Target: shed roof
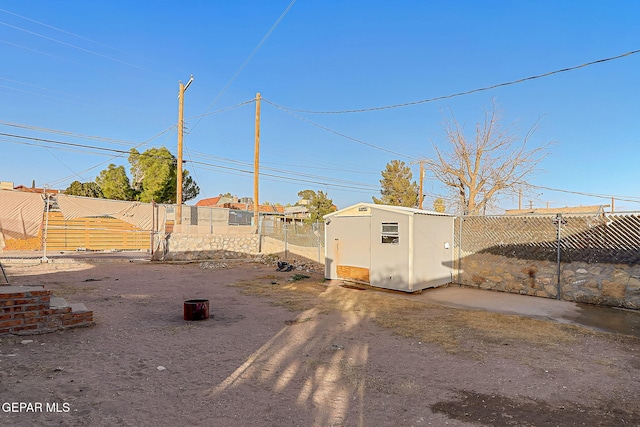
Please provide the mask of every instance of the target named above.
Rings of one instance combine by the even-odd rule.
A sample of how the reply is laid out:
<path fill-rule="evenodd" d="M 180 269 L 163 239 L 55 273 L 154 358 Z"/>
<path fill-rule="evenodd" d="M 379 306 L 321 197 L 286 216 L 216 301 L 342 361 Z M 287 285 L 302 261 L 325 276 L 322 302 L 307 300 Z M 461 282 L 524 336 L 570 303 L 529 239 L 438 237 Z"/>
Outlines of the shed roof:
<path fill-rule="evenodd" d="M 433 211 L 423 210 L 415 208 L 404 207 L 361 202 L 353 205 L 328 214 L 323 217 L 325 218 L 332 217 L 353 209 L 361 207 L 367 207 L 372 209 L 376 209 L 388 211 L 406 215 L 421 215 L 440 216 L 444 216 L 451 217 L 452 215 Z"/>

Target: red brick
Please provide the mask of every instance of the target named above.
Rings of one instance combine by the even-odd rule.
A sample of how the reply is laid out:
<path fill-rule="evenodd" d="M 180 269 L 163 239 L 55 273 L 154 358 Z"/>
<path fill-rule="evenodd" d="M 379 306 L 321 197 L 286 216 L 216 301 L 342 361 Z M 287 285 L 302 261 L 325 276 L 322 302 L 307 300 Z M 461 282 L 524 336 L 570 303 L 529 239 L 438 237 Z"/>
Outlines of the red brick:
<path fill-rule="evenodd" d="M 65 320 L 69 320 L 73 319 L 73 314 L 69 312 L 68 313 L 62 314 L 61 313 L 60 317 L 63 321 Z"/>
<path fill-rule="evenodd" d="M 13 316 L 10 312 L 9 314 L 0 314 L 0 321 L 5 320 L 7 320 L 13 318 Z"/>
<path fill-rule="evenodd" d="M 0 329 L 5 328 L 10 328 L 15 326 L 19 326 L 23 324 L 23 320 L 21 319 L 16 319 L 12 320 L 8 320 L 2 321 L 0 323 Z"/>
<path fill-rule="evenodd" d="M 21 318 L 27 318 L 34 317 L 38 314 L 34 311 L 24 311 L 26 312 L 16 313 L 12 316 L 16 319 Z"/>
<path fill-rule="evenodd" d="M 24 320 L 25 325 L 30 325 L 34 324 L 43 323 L 45 322 L 45 318 L 43 317 L 32 317 L 34 318 L 29 318 Z"/>
<path fill-rule="evenodd" d="M 30 325 L 28 326 L 22 326 L 14 327 L 13 330 L 15 332 L 26 330 L 30 330 L 37 329 L 37 325 Z"/>
<path fill-rule="evenodd" d="M 63 326 L 70 326 L 77 325 L 85 323 L 83 319 L 72 319 L 70 320 L 63 320 Z"/>
<path fill-rule="evenodd" d="M 41 290 L 37 291 L 31 291 L 29 292 L 31 296 L 47 296 L 51 295 L 52 291 L 50 290 Z"/>
<path fill-rule="evenodd" d="M 14 304 L 14 300 L 12 299 L 3 299 L 1 300 L 0 301 L 0 306 L 13 306 Z"/>
<path fill-rule="evenodd" d="M 23 292 L 16 292 L 14 293 L 0 293 L 0 299 L 13 298 L 23 298 L 27 295 Z"/>
<path fill-rule="evenodd" d="M 39 300 L 41 301 L 39 302 L 45 303 L 49 303 L 51 297 L 47 295 L 48 296 L 42 296 Z"/>
<path fill-rule="evenodd" d="M 37 302 L 36 298 L 21 298 L 23 299 L 18 298 L 14 298 L 13 303 L 14 301 L 14 305 L 19 305 L 36 304 Z"/>
<path fill-rule="evenodd" d="M 0 335 L 4 334 L 8 334 L 10 331 L 10 329 L 8 328 L 0 328 Z"/>

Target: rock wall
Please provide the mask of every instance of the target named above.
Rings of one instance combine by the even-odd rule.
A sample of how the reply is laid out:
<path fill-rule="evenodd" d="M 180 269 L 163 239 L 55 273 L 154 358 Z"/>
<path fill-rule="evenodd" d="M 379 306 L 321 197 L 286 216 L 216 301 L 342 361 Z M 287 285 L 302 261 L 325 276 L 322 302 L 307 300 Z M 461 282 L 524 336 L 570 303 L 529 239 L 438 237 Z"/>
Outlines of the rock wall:
<path fill-rule="evenodd" d="M 253 233 L 235 234 L 190 234 L 173 232 L 164 239 L 157 240 L 157 245 L 153 255 L 153 260 L 178 261 L 189 261 L 213 259 L 231 259 L 253 257 L 261 255 L 276 255 L 283 260 L 290 257 L 306 259 L 310 261 L 324 263 L 324 248 L 306 247 L 291 244 L 287 245 L 286 250 L 283 242 L 266 236 L 261 237 Z"/>
<path fill-rule="evenodd" d="M 222 235 L 214 234 L 193 234 L 171 233 L 161 243 L 154 253 L 154 260 L 178 260 L 183 261 L 213 259 L 222 259 L 245 258 L 259 255 L 259 236 L 255 234 L 226 234 Z"/>
<path fill-rule="evenodd" d="M 471 287 L 550 298 L 557 298 L 558 269 L 557 263 L 551 261 L 522 259 L 484 253 L 464 255 L 460 261 L 460 270 L 457 283 Z M 576 262 L 562 262 L 560 270 L 560 285 L 561 299 L 571 301 L 635 309 L 640 309 L 640 265 L 613 264 Z"/>

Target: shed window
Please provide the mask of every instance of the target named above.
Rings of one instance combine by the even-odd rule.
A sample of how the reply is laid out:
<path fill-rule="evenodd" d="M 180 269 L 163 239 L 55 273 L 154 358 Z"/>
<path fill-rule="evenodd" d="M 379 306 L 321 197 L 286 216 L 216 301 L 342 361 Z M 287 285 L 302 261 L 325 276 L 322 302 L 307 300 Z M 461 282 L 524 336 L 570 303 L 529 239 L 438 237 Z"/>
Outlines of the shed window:
<path fill-rule="evenodd" d="M 386 244 L 399 244 L 399 226 L 397 222 L 391 222 L 389 223 L 382 223 L 381 238 L 381 243 Z"/>

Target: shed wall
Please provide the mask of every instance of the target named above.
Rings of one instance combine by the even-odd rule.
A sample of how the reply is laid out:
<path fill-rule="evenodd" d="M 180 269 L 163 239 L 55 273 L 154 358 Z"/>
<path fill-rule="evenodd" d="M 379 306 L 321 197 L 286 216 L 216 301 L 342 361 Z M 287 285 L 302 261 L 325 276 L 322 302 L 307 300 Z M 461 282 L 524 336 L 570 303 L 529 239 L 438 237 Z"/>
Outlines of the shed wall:
<path fill-rule="evenodd" d="M 443 216 L 435 216 L 415 215 L 414 220 L 414 248 L 413 252 L 414 262 L 414 278 L 412 291 L 438 286 L 449 283 L 452 279 L 451 275 L 453 266 L 453 226 L 454 218 Z M 448 242 L 448 249 L 444 246 Z"/>
<path fill-rule="evenodd" d="M 373 286 L 397 290 L 408 291 L 410 286 L 410 269 L 409 246 L 411 236 L 410 223 L 410 215 L 376 209 L 372 209 L 370 241 L 371 249 L 371 260 L 370 283 Z M 397 222 L 399 226 L 399 243 L 382 243 L 382 224 Z"/>
<path fill-rule="evenodd" d="M 350 277 L 357 280 L 364 273 L 361 269 L 369 270 L 371 265 L 370 244 L 370 228 L 371 218 L 367 216 L 338 216 L 333 218 L 330 224 L 325 227 L 326 232 L 325 275 L 330 279 L 347 278 L 344 274 L 353 274 L 359 277 Z M 339 274 L 338 265 L 342 267 Z M 355 267 L 351 269 L 346 269 L 343 267 Z"/>

